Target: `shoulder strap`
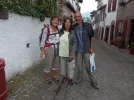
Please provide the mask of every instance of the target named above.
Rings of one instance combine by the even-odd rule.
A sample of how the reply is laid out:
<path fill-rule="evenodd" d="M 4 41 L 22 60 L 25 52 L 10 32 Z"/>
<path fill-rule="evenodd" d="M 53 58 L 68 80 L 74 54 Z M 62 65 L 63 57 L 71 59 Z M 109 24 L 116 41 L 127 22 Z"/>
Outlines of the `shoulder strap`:
<path fill-rule="evenodd" d="M 46 42 L 48 40 L 50 35 L 50 30 L 48 26 L 47 29 L 47 35 Z"/>
<path fill-rule="evenodd" d="M 42 40 L 42 36 L 43 34 L 44 28 L 42 28 L 41 33 L 39 37 L 40 41 Z"/>
<path fill-rule="evenodd" d="M 59 29 L 57 27 L 58 32 L 53 34 L 50 34 L 50 29 L 51 28 L 47 27 L 47 36 L 46 41 L 48 41 L 50 35 L 54 35 L 59 34 Z"/>

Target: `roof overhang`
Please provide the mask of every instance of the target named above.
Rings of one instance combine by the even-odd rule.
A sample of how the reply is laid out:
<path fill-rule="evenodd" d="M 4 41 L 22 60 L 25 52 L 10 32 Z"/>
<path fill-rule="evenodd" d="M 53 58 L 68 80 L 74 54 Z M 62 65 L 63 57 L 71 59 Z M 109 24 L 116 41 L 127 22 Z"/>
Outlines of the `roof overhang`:
<path fill-rule="evenodd" d="M 83 0 L 78 0 L 78 2 L 83 3 Z"/>
<path fill-rule="evenodd" d="M 97 11 L 95 10 L 91 12 L 90 15 L 92 17 L 94 17 L 97 13 Z"/>
<path fill-rule="evenodd" d="M 66 3 L 66 5 L 71 11 L 75 13 L 76 12 L 75 9 L 69 1 Z"/>

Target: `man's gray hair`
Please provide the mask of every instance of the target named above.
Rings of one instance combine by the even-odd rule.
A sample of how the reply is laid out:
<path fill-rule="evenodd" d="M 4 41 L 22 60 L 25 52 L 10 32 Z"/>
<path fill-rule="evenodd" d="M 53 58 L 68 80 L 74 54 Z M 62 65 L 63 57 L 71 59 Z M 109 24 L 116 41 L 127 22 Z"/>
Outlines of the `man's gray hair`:
<path fill-rule="evenodd" d="M 81 12 L 77 11 L 76 11 L 74 15 L 77 13 L 79 13 L 81 16 L 82 18 L 82 16 Z"/>

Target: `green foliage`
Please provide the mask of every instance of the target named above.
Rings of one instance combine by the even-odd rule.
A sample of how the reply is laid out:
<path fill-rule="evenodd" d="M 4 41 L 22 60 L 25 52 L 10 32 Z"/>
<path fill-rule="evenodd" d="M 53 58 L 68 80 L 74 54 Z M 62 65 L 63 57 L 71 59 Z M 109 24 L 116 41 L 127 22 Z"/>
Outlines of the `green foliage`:
<path fill-rule="evenodd" d="M 43 15 L 48 16 L 52 16 L 56 14 L 57 7 L 57 3 L 56 1 L 58 0 L 55 0 L 51 2 L 43 2 L 43 0 L 34 0 L 34 3 L 33 1 L 32 3 L 33 0 L 0 0 L 0 10 L 6 10 L 10 12 L 16 13 L 22 15 L 26 15 L 30 16 L 39 17 Z"/>
<path fill-rule="evenodd" d="M 134 49 L 134 41 L 130 42 L 130 48 L 133 49 Z"/>
<path fill-rule="evenodd" d="M 118 45 L 117 46 L 121 45 L 124 46 L 125 44 L 125 40 L 123 40 L 120 38 L 115 38 L 114 40 L 114 44 Z"/>

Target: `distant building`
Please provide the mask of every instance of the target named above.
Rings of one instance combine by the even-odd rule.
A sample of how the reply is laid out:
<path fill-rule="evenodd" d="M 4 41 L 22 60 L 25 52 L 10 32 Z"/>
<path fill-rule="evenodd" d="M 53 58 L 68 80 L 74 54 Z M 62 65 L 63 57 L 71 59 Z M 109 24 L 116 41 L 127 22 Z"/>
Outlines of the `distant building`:
<path fill-rule="evenodd" d="M 124 41 L 125 39 L 126 46 L 127 48 L 127 44 L 128 46 L 130 42 L 134 41 L 134 1 L 132 0 L 120 0 L 119 3 L 118 11 L 117 16 L 117 20 L 116 24 L 115 35 L 117 37 L 121 37 Z"/>
<path fill-rule="evenodd" d="M 71 17 L 72 17 L 73 20 L 73 16 L 76 11 L 80 11 L 81 7 L 79 6 L 80 5 L 78 4 L 83 2 L 83 0 L 58 0 L 58 14 L 61 24 L 63 20 L 66 16 Z"/>
<path fill-rule="evenodd" d="M 95 24 L 98 22 L 95 21 L 95 17 L 97 13 L 97 11 L 95 10 L 90 13 L 91 21 L 92 26 L 95 31 Z"/>
<path fill-rule="evenodd" d="M 118 5 L 118 0 L 108 0 L 106 10 L 105 26 L 105 33 L 103 37 L 103 40 L 107 42 L 112 44 L 115 36 L 114 32 L 115 33 L 116 20 Z"/>
<path fill-rule="evenodd" d="M 115 29 L 116 20 L 117 12 L 118 4 L 118 0 L 95 0 L 98 2 L 97 11 L 97 15 L 96 15 L 98 20 L 100 20 L 96 22 L 98 22 L 98 26 L 96 27 L 98 38 L 105 41 L 105 42 L 112 43 L 113 43 L 114 38 L 115 34 L 114 35 Z"/>

